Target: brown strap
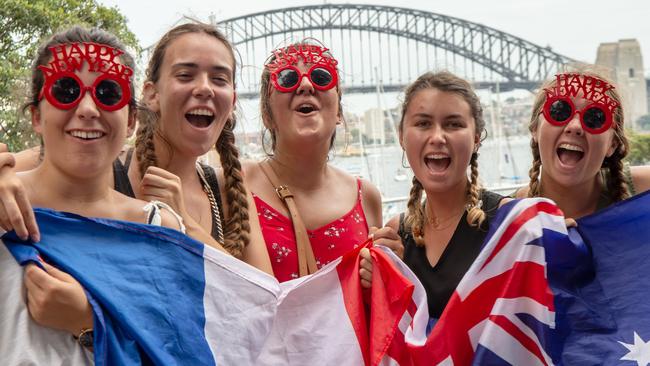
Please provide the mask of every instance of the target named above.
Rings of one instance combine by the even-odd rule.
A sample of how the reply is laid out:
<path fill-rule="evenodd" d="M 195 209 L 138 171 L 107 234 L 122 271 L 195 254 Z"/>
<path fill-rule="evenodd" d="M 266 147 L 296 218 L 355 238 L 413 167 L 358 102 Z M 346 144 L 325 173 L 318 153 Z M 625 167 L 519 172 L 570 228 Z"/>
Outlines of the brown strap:
<path fill-rule="evenodd" d="M 318 268 L 317 267 L 315 258 L 309 238 L 304 224 L 299 213 L 292 194 L 287 186 L 279 184 L 279 180 L 273 168 L 268 160 L 262 161 L 259 165 L 263 173 L 275 188 L 276 193 L 286 206 L 289 212 L 292 221 L 297 244 L 297 251 L 299 266 L 299 277 L 316 272 Z M 264 164 L 268 165 L 269 170 Z"/>

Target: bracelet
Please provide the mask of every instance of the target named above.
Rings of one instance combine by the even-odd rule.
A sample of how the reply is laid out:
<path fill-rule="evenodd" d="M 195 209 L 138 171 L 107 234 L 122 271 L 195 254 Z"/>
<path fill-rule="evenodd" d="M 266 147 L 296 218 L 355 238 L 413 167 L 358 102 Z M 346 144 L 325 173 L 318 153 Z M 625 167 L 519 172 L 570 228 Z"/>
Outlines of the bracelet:
<path fill-rule="evenodd" d="M 80 345 L 84 347 L 89 348 L 93 347 L 94 339 L 94 333 L 92 328 L 87 328 L 81 330 L 78 336 L 73 336 L 73 338 L 77 340 Z"/>

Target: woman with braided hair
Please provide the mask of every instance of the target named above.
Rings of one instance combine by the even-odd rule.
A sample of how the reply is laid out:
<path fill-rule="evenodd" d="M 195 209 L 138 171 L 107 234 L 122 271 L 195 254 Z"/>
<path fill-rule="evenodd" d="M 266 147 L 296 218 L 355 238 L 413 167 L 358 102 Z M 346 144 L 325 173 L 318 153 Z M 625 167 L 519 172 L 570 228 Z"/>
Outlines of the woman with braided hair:
<path fill-rule="evenodd" d="M 582 65 L 579 71 L 569 71 L 557 75 L 543 84 L 535 99 L 529 129 L 531 133 L 531 144 L 533 163 L 529 173 L 530 179 L 529 185 L 516 193 L 517 198 L 542 196 L 554 200 L 563 211 L 567 219 L 577 219 L 650 188 L 650 167 L 629 167 L 623 164 L 623 159 L 628 153 L 629 146 L 624 130 L 624 117 L 620 96 L 613 84 L 592 66 Z"/>
<path fill-rule="evenodd" d="M 222 33 L 213 26 L 200 23 L 188 23 L 177 26 L 166 33 L 154 48 L 146 73 L 143 95 L 143 103 L 138 112 L 139 125 L 135 149 L 128 150 L 113 165 L 113 177 L 115 189 L 127 195 L 145 200 L 156 200 L 169 204 L 182 216 L 189 231 L 202 230 L 208 233 L 229 253 L 270 274 L 271 269 L 257 220 L 249 220 L 249 212 L 256 213 L 252 198 L 245 188 L 233 132 L 236 121 L 233 112 L 236 99 L 235 86 L 236 63 L 233 48 Z M 8 230 L 15 229 L 19 236 L 37 235 L 38 231 L 28 203 L 10 187 L 0 186 L 0 224 Z M 222 169 L 217 171 L 198 162 L 198 157 L 208 152 L 214 145 L 219 153 Z M 29 161 L 22 166 L 37 165 L 39 161 Z M 35 154 L 26 154 L 27 159 L 34 160 Z"/>
<path fill-rule="evenodd" d="M 454 290 L 479 253 L 491 220 L 499 207 L 506 199 L 498 194 L 482 189 L 478 177 L 478 151 L 485 128 L 480 101 L 468 82 L 448 72 L 427 72 L 406 88 L 399 128 L 399 140 L 414 175 L 406 212 L 391 219 L 386 226 L 398 233 L 404 246 L 403 259 L 420 280 L 426 291 L 430 317 L 439 318 Z M 362 275 L 368 286 L 371 279 L 372 266 L 367 252 L 362 251 Z"/>

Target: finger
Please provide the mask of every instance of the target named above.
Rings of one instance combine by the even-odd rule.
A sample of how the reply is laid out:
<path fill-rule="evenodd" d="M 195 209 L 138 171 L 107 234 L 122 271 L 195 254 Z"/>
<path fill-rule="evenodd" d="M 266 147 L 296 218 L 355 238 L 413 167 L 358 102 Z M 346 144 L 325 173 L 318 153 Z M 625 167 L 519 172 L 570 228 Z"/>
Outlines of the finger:
<path fill-rule="evenodd" d="M 178 186 L 178 182 L 172 179 L 155 175 L 149 174 L 145 174 L 141 182 L 141 185 L 159 187 Z"/>
<path fill-rule="evenodd" d="M 0 141 L 0 152 L 8 152 L 8 147 L 5 143 L 1 143 Z"/>
<path fill-rule="evenodd" d="M 34 242 L 40 242 L 40 233 L 35 217 L 34 212 L 28 197 L 24 189 L 19 189 L 16 194 L 16 202 L 22 215 L 24 225 L 29 235 Z"/>
<path fill-rule="evenodd" d="M 10 229 L 15 230 L 17 235 L 23 240 L 25 240 L 28 238 L 29 234 L 25 225 L 21 211 L 14 197 L 6 197 L 1 200 L 4 206 L 4 211 L 7 217 L 9 223 Z"/>
<path fill-rule="evenodd" d="M 359 271 L 360 278 L 369 282 L 373 281 L 372 280 L 372 272 L 370 272 L 366 270 L 363 268 L 362 267 Z"/>
<path fill-rule="evenodd" d="M 362 259 L 370 260 L 371 258 L 370 252 L 368 248 L 362 248 L 359 254 Z"/>
<path fill-rule="evenodd" d="M 566 218 L 565 220 L 565 224 L 567 228 L 572 227 L 577 227 L 578 225 L 576 221 L 574 219 L 570 218 Z"/>
<path fill-rule="evenodd" d="M 28 264 L 25 269 L 24 279 L 25 285 L 28 291 L 40 292 L 45 291 L 45 285 L 49 277 L 46 272 L 39 267 L 34 264 Z"/>
<path fill-rule="evenodd" d="M 369 281 L 362 278 L 360 282 L 362 287 L 368 289 L 372 287 L 372 283 Z"/>
<path fill-rule="evenodd" d="M 400 238 L 396 231 L 393 228 L 389 227 L 384 227 L 380 229 L 379 229 L 374 233 L 374 237 L 377 238 L 386 238 L 392 240 L 399 240 Z"/>
<path fill-rule="evenodd" d="M 372 226 L 371 228 L 370 226 L 368 233 L 369 231 L 369 237 L 374 237 L 375 232 L 380 228 Z"/>
<path fill-rule="evenodd" d="M 43 266 L 44 266 L 48 274 L 54 278 L 64 282 L 76 282 L 76 280 L 71 276 L 67 273 L 62 271 L 55 267 L 45 262 L 43 262 Z"/>
<path fill-rule="evenodd" d="M 179 180 L 178 176 L 164 169 L 157 167 L 151 166 L 146 170 L 145 175 L 149 174 L 150 175 L 172 180 Z"/>
<path fill-rule="evenodd" d="M 360 262 L 360 267 L 372 273 L 373 269 L 373 265 L 372 260 L 362 259 Z"/>
<path fill-rule="evenodd" d="M 6 213 L 2 200 L 0 200 L 0 227 L 6 231 L 10 231 L 14 229 Z"/>
<path fill-rule="evenodd" d="M 0 168 L 9 167 L 11 167 L 10 168 L 15 166 L 15 158 L 12 154 L 5 151 L 0 151 Z"/>

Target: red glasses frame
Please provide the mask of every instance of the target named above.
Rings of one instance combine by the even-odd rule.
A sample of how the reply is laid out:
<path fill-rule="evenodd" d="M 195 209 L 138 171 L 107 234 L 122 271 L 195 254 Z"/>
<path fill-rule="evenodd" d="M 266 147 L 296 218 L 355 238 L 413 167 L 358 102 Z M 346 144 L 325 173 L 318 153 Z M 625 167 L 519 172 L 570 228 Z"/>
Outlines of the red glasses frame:
<path fill-rule="evenodd" d="M 314 64 L 306 73 L 302 73 L 296 66 L 290 65 L 276 69 L 271 74 L 271 80 L 274 87 L 278 91 L 286 93 L 295 91 L 299 86 L 302 81 L 303 77 L 307 77 L 308 79 L 315 89 L 322 91 L 328 90 L 334 87 L 338 82 L 338 76 L 336 70 L 330 66 L 325 64 Z M 278 75 L 283 71 L 288 69 L 295 71 L 298 75 L 298 81 L 293 86 L 287 87 L 281 86 L 278 81 Z M 332 77 L 332 79 L 327 85 L 321 86 L 314 82 L 311 77 L 313 71 L 319 68 L 328 71 Z"/>
<path fill-rule="evenodd" d="M 542 111 L 545 118 L 550 124 L 557 126 L 563 126 L 573 119 L 576 113 L 580 113 L 580 119 L 582 127 L 584 130 L 592 134 L 599 134 L 605 132 L 612 126 L 613 120 L 612 111 L 601 104 L 597 103 L 592 103 L 587 105 L 580 110 L 577 110 L 571 98 L 564 96 L 557 96 L 555 97 L 547 98 Z M 565 120 L 559 121 L 551 117 L 550 112 L 551 105 L 557 101 L 563 101 L 569 104 L 571 108 L 571 114 Z M 596 108 L 604 112 L 605 120 L 600 128 L 590 128 L 584 119 L 585 112 L 592 108 Z"/>
<path fill-rule="evenodd" d="M 131 93 L 129 81 L 111 74 L 104 74 L 96 78 L 91 86 L 86 86 L 75 73 L 69 72 L 57 74 L 53 77 L 47 78 L 39 97 L 40 101 L 44 96 L 50 104 L 60 109 L 70 109 L 78 105 L 88 91 L 91 91 L 92 98 L 96 105 L 103 110 L 111 112 L 118 110 L 128 104 L 131 98 Z M 74 80 L 78 83 L 80 90 L 79 96 L 73 101 L 69 103 L 63 103 L 56 98 L 52 92 L 53 87 L 56 82 L 66 77 Z M 122 97 L 119 102 L 113 105 L 104 104 L 97 96 L 95 92 L 98 85 L 105 80 L 109 80 L 115 82 L 120 86 L 122 93 Z"/>

